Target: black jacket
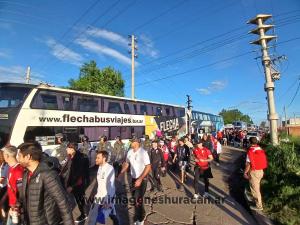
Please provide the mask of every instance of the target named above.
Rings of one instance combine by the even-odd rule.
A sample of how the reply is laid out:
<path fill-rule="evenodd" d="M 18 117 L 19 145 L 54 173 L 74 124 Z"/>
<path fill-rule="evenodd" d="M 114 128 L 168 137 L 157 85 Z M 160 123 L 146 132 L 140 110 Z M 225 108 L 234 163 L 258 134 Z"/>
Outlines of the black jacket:
<path fill-rule="evenodd" d="M 21 207 L 23 208 L 24 212 L 23 224 L 28 225 L 58 225 L 62 220 L 64 225 L 73 225 L 74 223 L 71 210 L 68 204 L 67 194 L 61 183 L 60 179 L 57 172 L 47 164 L 43 162 L 41 162 L 33 173 L 28 183 L 29 170 L 25 170 L 23 176 L 23 184 L 20 197 Z"/>
<path fill-rule="evenodd" d="M 149 155 L 150 159 L 150 162 L 152 166 L 152 168 L 155 168 L 161 166 L 161 167 L 165 167 L 165 163 L 163 153 L 161 149 L 159 148 L 155 149 L 151 148 L 150 151 Z"/>
<path fill-rule="evenodd" d="M 87 156 L 78 151 L 77 151 L 73 158 L 68 161 L 66 165 L 67 168 L 63 168 L 62 175 L 64 179 L 65 183 L 65 188 L 72 187 L 74 191 L 75 190 L 80 192 L 84 192 L 84 191 L 87 186 L 89 182 L 89 162 Z"/>
<path fill-rule="evenodd" d="M 208 149 L 212 152 L 213 152 L 213 145 L 211 141 L 211 140 L 208 139 L 204 141 L 203 146 L 204 147 Z"/>
<path fill-rule="evenodd" d="M 188 146 L 184 144 L 183 146 L 178 145 L 177 149 L 176 150 L 177 157 L 179 161 L 185 161 L 189 162 L 190 160 L 190 150 Z"/>

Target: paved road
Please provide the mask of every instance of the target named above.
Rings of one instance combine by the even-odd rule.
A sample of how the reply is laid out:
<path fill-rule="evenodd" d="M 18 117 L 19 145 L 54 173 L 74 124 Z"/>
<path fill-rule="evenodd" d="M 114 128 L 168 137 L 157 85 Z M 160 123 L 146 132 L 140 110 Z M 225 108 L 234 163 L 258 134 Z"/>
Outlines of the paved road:
<path fill-rule="evenodd" d="M 209 202 L 201 198 L 196 202 L 191 200 L 194 193 L 193 184 L 193 176 L 188 173 L 188 178 L 186 183 L 182 189 L 178 189 L 178 184 L 179 180 L 177 174 L 170 172 L 166 177 L 162 178 L 164 188 L 164 192 L 151 193 L 147 191 L 146 195 L 148 201 L 145 205 L 147 215 L 145 225 L 162 224 L 182 225 L 180 224 L 193 225 L 238 225 L 242 224 L 255 225 L 256 223 L 250 214 L 238 203 L 229 195 L 229 190 L 228 179 L 235 167 L 234 161 L 243 154 L 243 150 L 229 147 L 224 147 L 221 157 L 221 165 L 218 167 L 213 165 L 212 170 L 214 178 L 210 180 L 210 192 L 213 196 Z M 116 207 L 122 225 L 132 225 L 134 209 L 130 204 L 118 204 Z M 123 184 L 118 184 L 117 189 L 118 195 L 129 198 L 131 197 L 129 190 L 128 178 L 126 175 Z M 73 213 L 78 216 L 78 211 L 76 208 Z M 87 190 L 87 194 L 91 192 L 91 187 Z M 204 186 L 202 182 L 203 191 L 204 191 Z"/>

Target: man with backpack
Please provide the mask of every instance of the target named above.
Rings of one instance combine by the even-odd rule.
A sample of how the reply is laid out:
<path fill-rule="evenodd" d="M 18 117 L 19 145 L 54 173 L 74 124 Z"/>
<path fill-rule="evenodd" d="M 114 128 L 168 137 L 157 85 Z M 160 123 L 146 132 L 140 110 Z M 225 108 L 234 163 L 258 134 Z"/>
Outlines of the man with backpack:
<path fill-rule="evenodd" d="M 262 199 L 260 189 L 260 184 L 264 174 L 263 170 L 267 168 L 267 158 L 264 150 L 258 145 L 258 141 L 256 137 L 251 137 L 249 141 L 250 141 L 250 148 L 248 149 L 246 163 L 244 174 L 244 178 L 249 179 L 251 193 L 255 201 L 256 206 L 255 207 L 251 206 L 251 209 L 255 210 L 259 210 L 261 211 L 263 210 Z"/>

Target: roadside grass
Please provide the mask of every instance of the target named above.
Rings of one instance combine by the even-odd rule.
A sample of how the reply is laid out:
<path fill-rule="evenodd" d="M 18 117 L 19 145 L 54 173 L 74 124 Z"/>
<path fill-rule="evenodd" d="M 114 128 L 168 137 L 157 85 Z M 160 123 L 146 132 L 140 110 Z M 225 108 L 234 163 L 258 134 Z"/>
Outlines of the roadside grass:
<path fill-rule="evenodd" d="M 289 137 L 289 141 L 282 141 L 279 146 L 273 146 L 267 142 L 262 143 L 262 147 L 264 147 L 268 156 L 268 167 L 265 172 L 265 177 L 262 183 L 262 190 L 266 213 L 268 214 L 275 224 L 282 225 L 300 225 L 300 138 Z M 281 139 L 287 138 L 282 135 Z"/>

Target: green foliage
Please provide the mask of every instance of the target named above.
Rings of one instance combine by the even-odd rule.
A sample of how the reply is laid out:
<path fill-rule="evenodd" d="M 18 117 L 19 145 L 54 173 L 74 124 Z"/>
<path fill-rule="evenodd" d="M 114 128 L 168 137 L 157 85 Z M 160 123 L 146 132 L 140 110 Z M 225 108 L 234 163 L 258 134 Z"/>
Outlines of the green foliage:
<path fill-rule="evenodd" d="M 80 69 L 79 79 L 69 79 L 69 89 L 84 91 L 96 93 L 117 96 L 124 96 L 124 88 L 125 82 L 122 78 L 121 72 L 115 70 L 111 67 L 107 67 L 101 70 L 97 66 L 96 61 L 91 61 L 84 64 Z"/>
<path fill-rule="evenodd" d="M 268 157 L 268 168 L 265 172 L 265 178 L 262 187 L 264 195 L 265 207 L 267 212 L 276 224 L 299 225 L 300 223 L 300 174 L 300 142 L 293 142 L 283 143 L 276 147 L 269 145 L 271 144 L 265 146 Z"/>
<path fill-rule="evenodd" d="M 221 115 L 223 117 L 225 125 L 226 124 L 232 124 L 233 121 L 244 121 L 244 122 L 252 124 L 253 122 L 249 115 L 246 115 L 241 112 L 237 109 L 228 110 L 222 109 L 222 111 L 218 114 Z"/>

